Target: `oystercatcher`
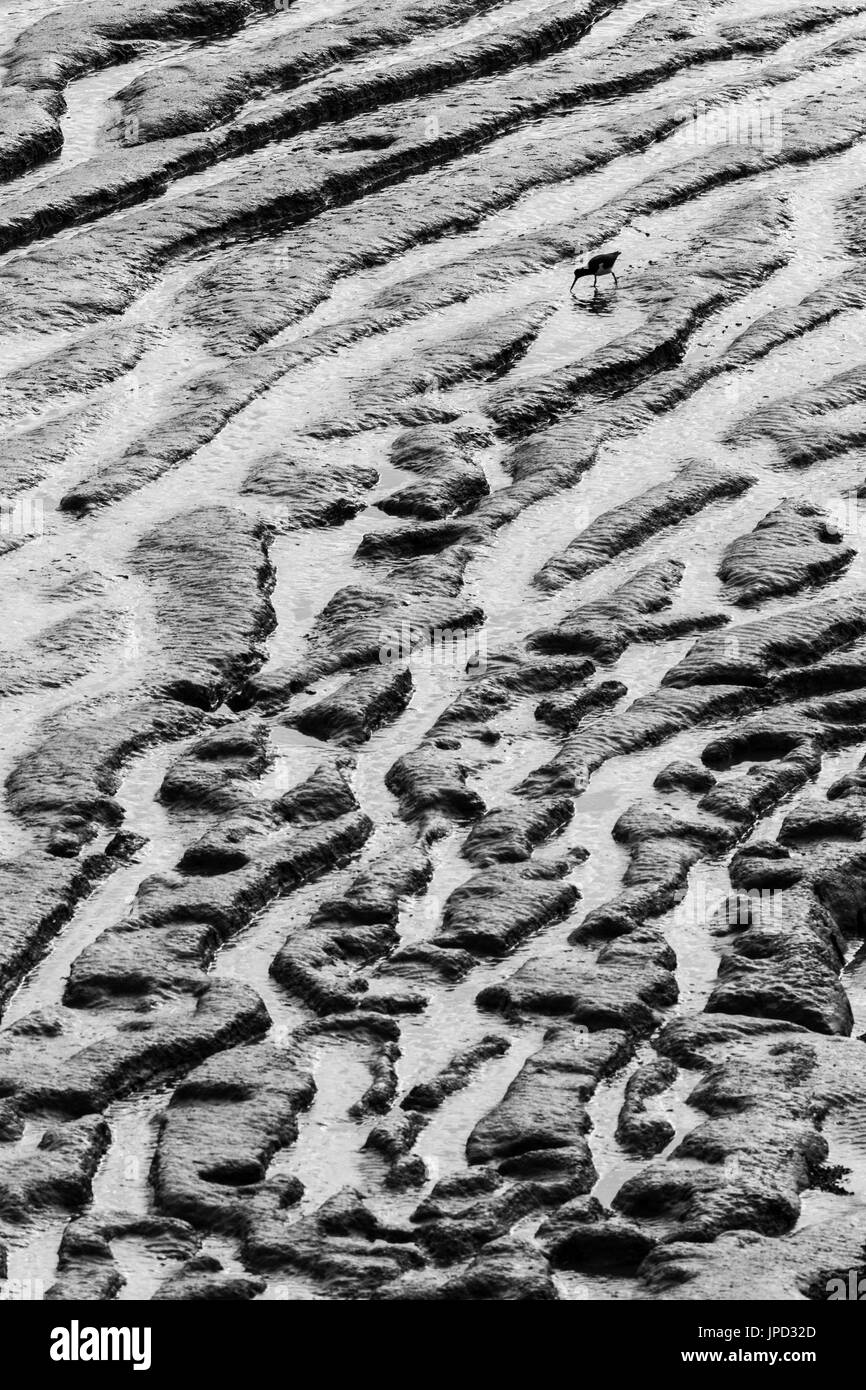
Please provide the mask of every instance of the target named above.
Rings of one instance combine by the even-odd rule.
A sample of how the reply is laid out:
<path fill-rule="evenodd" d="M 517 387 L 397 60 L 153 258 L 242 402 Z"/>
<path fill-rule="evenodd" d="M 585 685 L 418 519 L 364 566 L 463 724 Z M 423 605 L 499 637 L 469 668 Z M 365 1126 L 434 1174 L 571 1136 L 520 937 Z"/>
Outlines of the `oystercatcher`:
<path fill-rule="evenodd" d="M 579 278 L 592 275 L 594 279 L 594 289 L 596 289 L 598 276 L 608 274 L 612 276 L 616 285 L 619 285 L 613 267 L 620 254 L 619 250 L 595 254 L 589 259 L 586 266 L 576 268 L 570 290 L 573 291 L 574 285 Z"/>

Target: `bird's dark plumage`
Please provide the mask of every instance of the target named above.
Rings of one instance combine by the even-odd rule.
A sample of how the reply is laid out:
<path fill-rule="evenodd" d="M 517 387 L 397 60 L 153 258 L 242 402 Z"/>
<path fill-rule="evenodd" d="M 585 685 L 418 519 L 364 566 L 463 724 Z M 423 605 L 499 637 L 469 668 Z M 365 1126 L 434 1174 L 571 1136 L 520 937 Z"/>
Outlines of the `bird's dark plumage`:
<path fill-rule="evenodd" d="M 576 268 L 571 288 L 579 278 L 591 275 L 594 279 L 594 285 L 599 275 L 610 274 L 617 285 L 618 283 L 613 267 L 620 254 L 617 250 L 599 253 L 589 258 L 586 266 Z"/>

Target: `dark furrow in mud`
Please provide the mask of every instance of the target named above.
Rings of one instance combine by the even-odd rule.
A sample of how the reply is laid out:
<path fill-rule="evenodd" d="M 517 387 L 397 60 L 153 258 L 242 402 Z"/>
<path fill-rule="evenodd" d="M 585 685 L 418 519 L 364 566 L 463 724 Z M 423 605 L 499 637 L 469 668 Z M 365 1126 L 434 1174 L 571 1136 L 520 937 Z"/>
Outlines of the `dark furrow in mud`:
<path fill-rule="evenodd" d="M 7 623 L 0 687 L 0 1278 L 41 1281 L 50 1299 L 643 1299 L 826 1299 L 829 1278 L 860 1261 L 864 1228 L 866 837 L 866 110 L 861 92 L 866 10 L 858 0 L 810 3 L 473 0 L 274 6 L 243 0 L 95 0 L 85 11 L 28 4 L 0 40 L 0 575 Z M 571 280 L 574 263 L 615 247 L 617 278 Z"/>

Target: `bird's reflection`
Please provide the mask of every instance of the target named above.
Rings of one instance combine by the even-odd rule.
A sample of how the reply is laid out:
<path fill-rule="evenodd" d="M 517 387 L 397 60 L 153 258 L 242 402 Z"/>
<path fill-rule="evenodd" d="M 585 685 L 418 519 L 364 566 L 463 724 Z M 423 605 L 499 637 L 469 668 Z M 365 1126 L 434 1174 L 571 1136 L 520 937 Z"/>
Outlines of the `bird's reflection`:
<path fill-rule="evenodd" d="M 617 298 L 616 291 L 600 291 L 596 289 L 590 297 L 583 299 L 572 296 L 572 303 L 575 310 L 594 315 L 609 315 L 613 313 Z"/>

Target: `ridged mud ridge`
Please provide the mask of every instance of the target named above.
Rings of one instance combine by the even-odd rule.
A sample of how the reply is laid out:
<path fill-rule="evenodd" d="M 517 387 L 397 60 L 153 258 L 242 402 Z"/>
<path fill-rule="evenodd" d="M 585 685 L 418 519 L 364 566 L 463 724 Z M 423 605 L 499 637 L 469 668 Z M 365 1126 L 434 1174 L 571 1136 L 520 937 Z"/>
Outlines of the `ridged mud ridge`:
<path fill-rule="evenodd" d="M 678 0 L 651 10 L 640 0 L 279 0 L 33 1 L 0 34 L 0 575 L 6 618 L 0 721 L 0 1278 L 38 1281 L 49 1299 L 827 1299 L 829 1282 L 866 1258 L 866 286 L 866 0 Z M 616 245 L 618 281 L 571 281 L 574 264 Z"/>

